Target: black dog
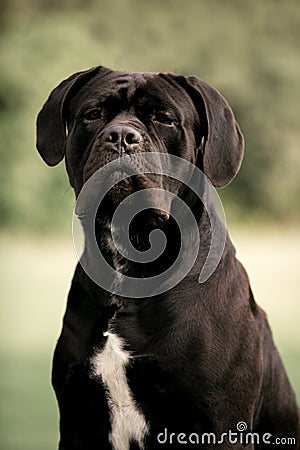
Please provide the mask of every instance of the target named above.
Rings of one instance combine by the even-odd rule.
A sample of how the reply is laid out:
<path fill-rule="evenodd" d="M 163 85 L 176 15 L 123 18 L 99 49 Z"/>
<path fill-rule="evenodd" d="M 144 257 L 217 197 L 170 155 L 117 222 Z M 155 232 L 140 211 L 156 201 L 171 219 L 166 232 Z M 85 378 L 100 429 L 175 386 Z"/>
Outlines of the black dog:
<path fill-rule="evenodd" d="M 176 286 L 162 294 L 136 299 L 112 294 L 92 281 L 79 264 L 74 275 L 61 335 L 54 355 L 53 382 L 60 409 L 60 450 L 192 448 L 270 448 L 270 443 L 277 443 L 276 448 L 285 448 L 283 438 L 298 439 L 290 448 L 299 448 L 299 416 L 294 394 L 274 344 L 265 314 L 254 301 L 245 271 L 235 257 L 235 251 L 228 236 L 220 263 L 206 283 L 199 284 L 198 277 L 208 252 L 211 236 L 209 219 L 201 201 L 186 187 L 168 177 L 146 174 L 126 179 L 111 190 L 99 208 L 95 222 L 98 243 L 109 264 L 124 274 L 137 277 L 152 276 L 169 267 L 175 260 L 179 250 L 180 234 L 170 213 L 170 205 L 155 208 L 155 204 L 134 222 L 130 232 L 132 243 L 142 251 L 148 248 L 147 234 L 156 227 L 163 229 L 168 243 L 158 262 L 145 264 L 127 261 L 117 253 L 111 238 L 110 220 L 118 204 L 131 193 L 154 186 L 168 190 L 186 202 L 198 223 L 201 240 L 199 255 L 190 273 Z M 38 116 L 37 127 L 37 149 L 48 165 L 55 166 L 65 157 L 67 172 L 77 197 L 86 181 L 100 168 L 124 154 L 158 152 L 179 156 L 202 170 L 216 187 L 223 187 L 231 181 L 238 171 L 243 157 L 243 138 L 229 106 L 223 97 L 208 84 L 196 78 L 164 74 L 115 72 L 102 66 L 73 75 L 54 89 Z M 251 439 L 241 432 L 247 427 L 248 432 L 258 433 Z M 229 430 L 239 432 L 236 439 L 228 434 Z"/>

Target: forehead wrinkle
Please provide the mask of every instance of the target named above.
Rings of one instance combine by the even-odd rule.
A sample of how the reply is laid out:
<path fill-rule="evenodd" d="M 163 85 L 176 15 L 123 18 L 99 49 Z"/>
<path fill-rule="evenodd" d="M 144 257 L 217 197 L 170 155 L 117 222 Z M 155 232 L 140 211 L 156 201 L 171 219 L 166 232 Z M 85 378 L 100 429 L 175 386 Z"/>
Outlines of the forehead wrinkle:
<path fill-rule="evenodd" d="M 147 81 L 143 73 L 139 73 L 135 72 L 137 73 L 132 73 L 130 77 L 130 81 L 128 84 L 128 101 L 131 102 L 136 92 L 139 88 L 141 88 L 146 85 Z"/>
<path fill-rule="evenodd" d="M 135 72 L 130 73 L 126 72 L 122 73 L 122 72 L 117 75 L 116 79 L 111 82 L 111 88 L 113 88 L 114 92 L 111 97 L 119 97 L 123 99 L 123 100 L 127 100 L 127 103 L 130 104 L 135 96 L 137 91 L 138 90 L 147 84 L 148 80 L 146 74 Z"/>

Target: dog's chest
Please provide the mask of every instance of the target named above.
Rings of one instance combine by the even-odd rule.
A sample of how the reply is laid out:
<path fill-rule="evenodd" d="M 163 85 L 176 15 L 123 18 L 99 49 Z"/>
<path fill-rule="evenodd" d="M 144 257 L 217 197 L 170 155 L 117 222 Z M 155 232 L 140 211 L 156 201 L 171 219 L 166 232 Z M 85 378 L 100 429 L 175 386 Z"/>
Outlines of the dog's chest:
<path fill-rule="evenodd" d="M 102 351 L 94 355 L 92 362 L 93 369 L 95 373 L 101 380 L 105 387 L 107 400 L 110 410 L 111 432 L 109 438 L 112 446 L 114 450 L 129 450 L 130 446 L 130 442 L 134 441 L 139 445 L 140 449 L 144 449 L 144 439 L 148 432 L 148 426 L 144 417 L 134 400 L 133 395 L 129 387 L 126 375 L 126 367 L 130 362 L 130 354 L 124 348 L 122 340 L 115 333 L 106 332 L 107 339 L 104 347 Z"/>

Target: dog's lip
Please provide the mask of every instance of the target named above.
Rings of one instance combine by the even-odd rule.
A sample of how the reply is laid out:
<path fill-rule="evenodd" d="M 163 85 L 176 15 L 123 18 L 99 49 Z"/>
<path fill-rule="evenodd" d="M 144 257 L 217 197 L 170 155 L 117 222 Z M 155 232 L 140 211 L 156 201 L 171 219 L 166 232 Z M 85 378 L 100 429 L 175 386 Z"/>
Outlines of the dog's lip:
<path fill-rule="evenodd" d="M 160 189 L 152 180 L 147 178 L 147 173 L 135 173 L 134 168 L 129 165 L 124 165 L 116 170 L 106 170 L 105 176 L 97 177 L 97 172 L 95 172 L 95 176 L 87 190 L 84 186 L 78 197 L 75 209 L 75 213 L 80 220 L 85 219 L 98 209 L 102 199 L 101 191 L 105 190 L 106 183 L 111 184 L 111 181 L 116 182 L 106 193 L 111 202 L 116 206 L 126 198 L 129 203 L 131 203 L 130 195 L 140 191 L 149 191 L 149 201 L 145 200 L 146 210 L 152 210 L 147 215 L 147 225 L 151 226 L 150 222 L 157 226 L 162 226 L 165 222 L 169 220 L 169 206 L 167 201 L 164 205 L 164 198 L 161 204 L 157 199 L 152 197 L 151 191 L 153 188 Z"/>

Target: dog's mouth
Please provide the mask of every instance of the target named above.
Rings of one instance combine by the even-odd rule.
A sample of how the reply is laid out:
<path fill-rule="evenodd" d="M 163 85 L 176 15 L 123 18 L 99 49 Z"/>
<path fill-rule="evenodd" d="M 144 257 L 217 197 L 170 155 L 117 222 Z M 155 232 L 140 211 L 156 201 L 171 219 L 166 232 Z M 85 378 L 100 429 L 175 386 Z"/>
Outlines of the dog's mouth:
<path fill-rule="evenodd" d="M 95 225 L 96 236 L 100 237 L 108 232 L 109 236 L 114 231 L 119 239 L 119 243 L 123 249 L 127 249 L 129 241 L 136 250 L 143 252 L 149 250 L 152 245 L 150 239 L 152 230 L 161 230 L 164 234 L 169 224 L 170 216 L 168 206 L 165 206 L 158 202 L 157 208 L 155 196 L 151 195 L 151 189 L 138 189 L 141 187 L 136 185 L 136 180 L 126 179 L 113 187 L 107 194 L 100 205 L 97 211 Z M 145 198 L 145 201 L 135 202 L 136 198 L 131 197 L 141 192 Z M 104 214 L 110 220 L 103 222 Z M 98 242 L 101 246 L 101 238 Z M 106 228 L 108 224 L 110 231 Z"/>
<path fill-rule="evenodd" d="M 151 189 L 151 186 L 159 184 L 158 180 L 154 180 L 145 176 L 130 176 L 115 184 L 107 193 L 98 209 L 96 219 L 96 225 L 99 235 L 101 235 L 103 214 L 108 215 L 111 231 L 114 229 L 118 236 L 123 236 L 120 241 L 122 249 L 127 247 L 126 240 L 124 236 L 128 236 L 129 240 L 135 249 L 142 251 L 150 250 L 151 244 L 149 237 L 152 231 L 158 229 L 164 231 L 168 225 L 170 217 L 170 206 L 163 197 L 163 190 Z"/>
<path fill-rule="evenodd" d="M 170 207 L 171 207 L 169 199 L 162 187 L 162 177 L 152 174 L 140 175 L 128 176 L 115 184 L 108 192 L 104 200 L 104 209 L 112 216 L 118 207 L 124 202 L 124 211 L 131 211 L 132 217 L 132 226 L 135 231 L 145 230 L 150 231 L 154 228 L 162 228 L 169 219 Z M 121 174 L 112 174 L 111 177 L 118 179 Z"/>

